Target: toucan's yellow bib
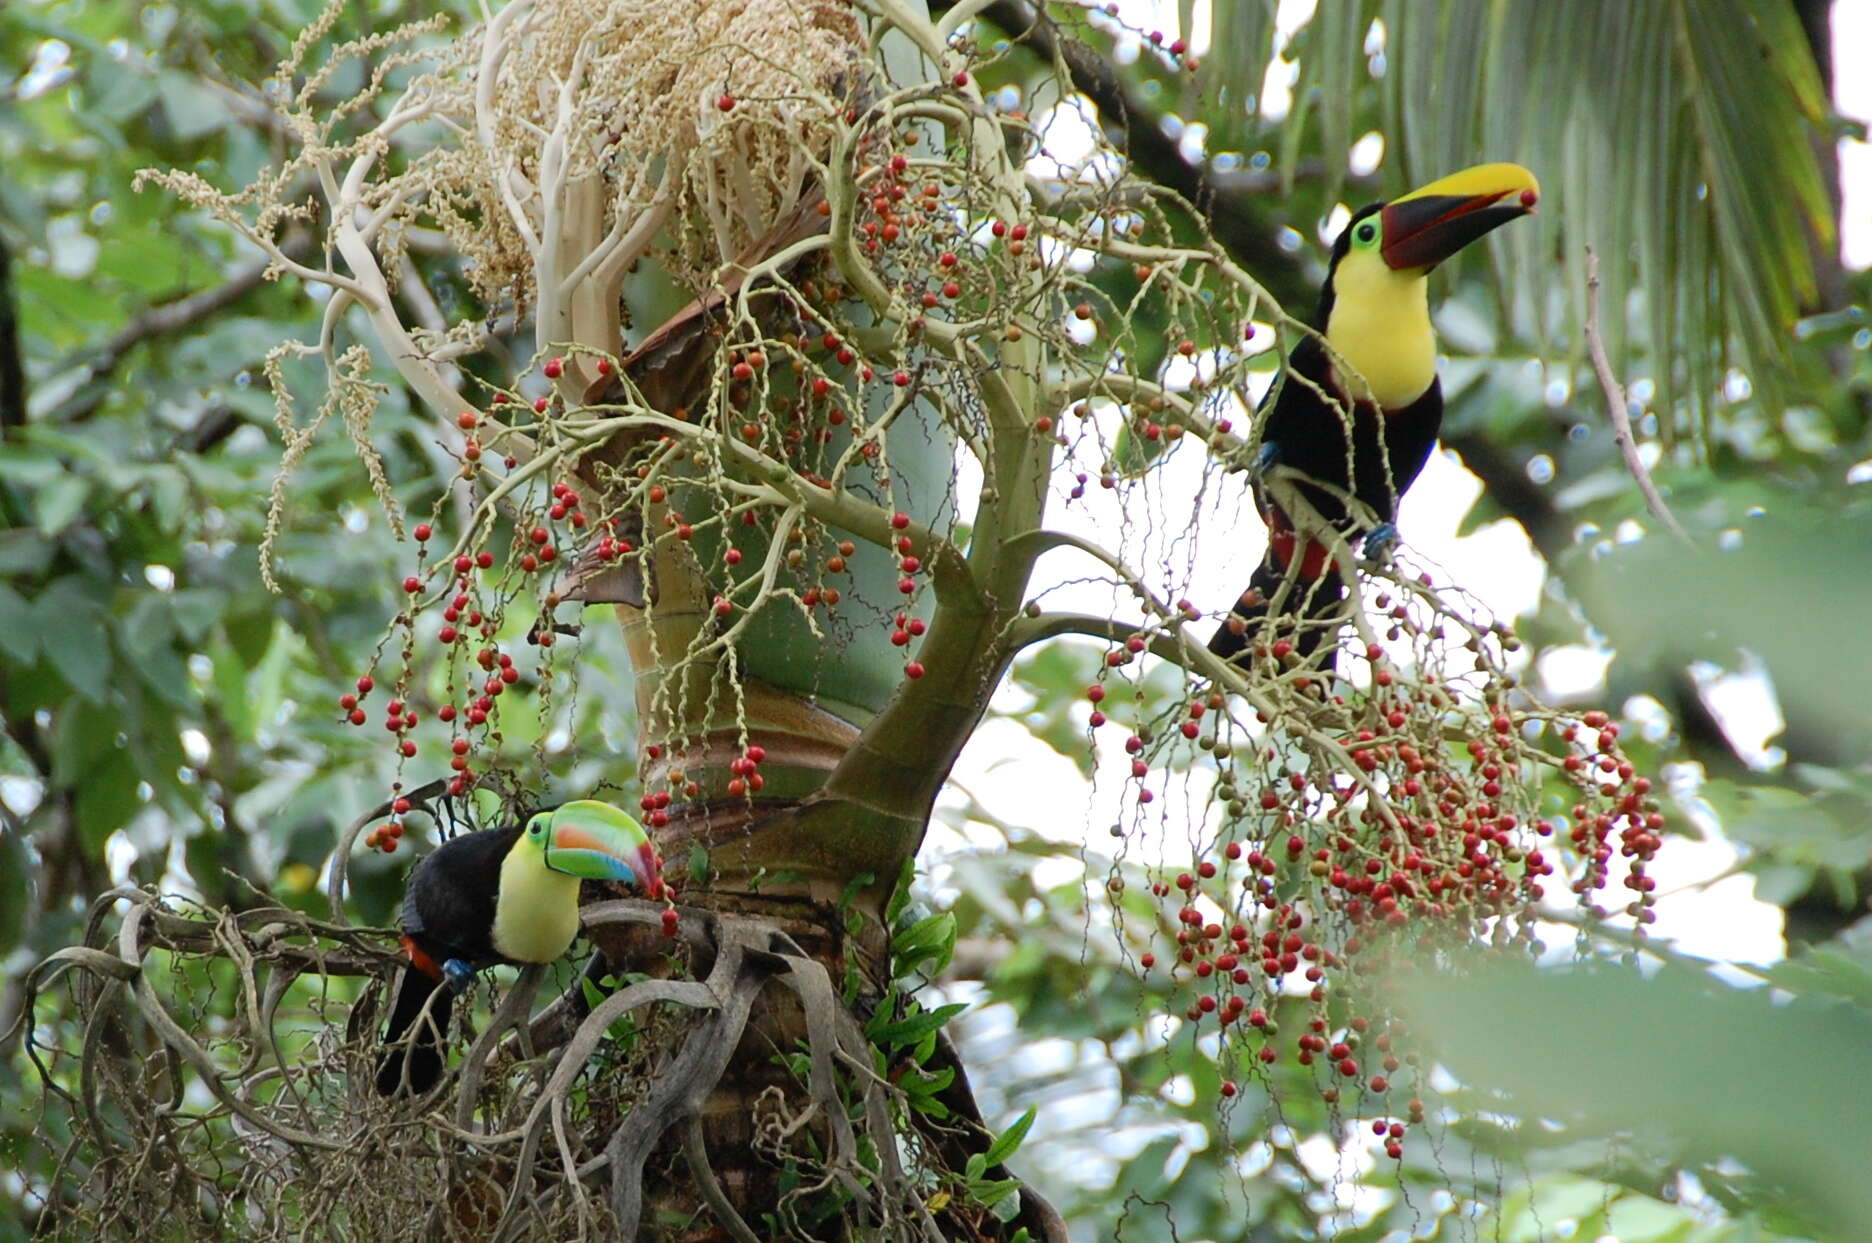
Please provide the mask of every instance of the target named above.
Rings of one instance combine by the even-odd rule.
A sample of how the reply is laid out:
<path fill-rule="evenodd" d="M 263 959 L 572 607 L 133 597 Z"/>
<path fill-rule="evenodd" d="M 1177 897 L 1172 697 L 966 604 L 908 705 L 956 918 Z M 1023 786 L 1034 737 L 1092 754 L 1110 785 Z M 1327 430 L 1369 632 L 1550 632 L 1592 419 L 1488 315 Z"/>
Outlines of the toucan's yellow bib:
<path fill-rule="evenodd" d="M 578 898 L 580 879 L 545 867 L 540 850 L 524 833 L 502 862 L 492 935 L 493 948 L 507 959 L 522 963 L 549 963 L 566 953 L 579 930 Z"/>
<path fill-rule="evenodd" d="M 1334 299 L 1325 332 L 1327 342 L 1352 370 L 1335 365 L 1334 378 L 1342 392 L 1356 400 L 1372 399 L 1384 410 L 1403 409 L 1424 394 L 1435 377 L 1436 347 L 1427 304 L 1427 281 L 1423 273 L 1394 271 L 1374 252 L 1353 251 L 1341 260 L 1334 271 Z"/>

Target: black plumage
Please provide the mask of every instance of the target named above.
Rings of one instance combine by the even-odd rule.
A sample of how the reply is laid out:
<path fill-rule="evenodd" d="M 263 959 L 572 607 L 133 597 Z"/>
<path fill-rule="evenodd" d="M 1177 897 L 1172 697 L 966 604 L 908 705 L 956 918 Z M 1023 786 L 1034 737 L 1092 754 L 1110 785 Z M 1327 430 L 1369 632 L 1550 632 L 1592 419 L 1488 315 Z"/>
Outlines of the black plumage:
<path fill-rule="evenodd" d="M 447 1031 L 454 994 L 445 986 L 440 964 L 457 958 L 477 969 L 503 960 L 493 946 L 492 935 L 502 862 L 523 831 L 518 826 L 463 834 L 448 841 L 418 861 L 409 877 L 400 916 L 411 961 L 400 978 L 384 1037 L 386 1045 L 394 1046 L 428 1010 L 428 1020 L 417 1026 L 406 1047 L 391 1047 L 378 1064 L 377 1091 L 390 1096 L 402 1090 L 406 1077 L 409 1090 L 420 1095 L 435 1085 L 442 1072 L 441 1038 Z"/>
<path fill-rule="evenodd" d="M 1355 525 L 1340 491 L 1351 493 L 1383 523 L 1394 523 L 1398 500 L 1421 472 L 1438 437 L 1443 409 L 1440 381 L 1433 377 L 1428 388 L 1407 406 L 1387 412 L 1370 401 L 1348 402 L 1321 338 L 1309 334 L 1290 351 L 1287 373 L 1263 401 L 1270 402 L 1260 441 L 1274 450 L 1278 464 L 1331 487 L 1296 480 L 1295 487 L 1327 523 L 1349 535 Z M 1251 581 L 1209 643 L 1209 650 L 1228 660 L 1242 652 L 1281 589 L 1298 543 L 1293 522 L 1258 479 L 1253 494 L 1271 535 L 1268 548 Z M 1323 545 L 1307 540 L 1300 569 L 1282 602 L 1283 623 L 1276 626 L 1273 638 L 1290 640 L 1301 658 L 1310 657 L 1339 627 L 1327 620 L 1343 599 L 1343 584 Z M 1347 255 L 1354 226 L 1383 208 L 1376 203 L 1355 214 L 1337 239 L 1312 325 L 1320 334 L 1327 331 L 1336 297 L 1334 274 Z"/>
<path fill-rule="evenodd" d="M 1361 520 L 1373 523 L 1366 550 L 1373 553 L 1394 539 L 1397 502 L 1424 468 L 1439 431 L 1443 407 L 1425 279 L 1440 263 L 1503 224 L 1534 212 L 1540 191 L 1532 172 L 1512 163 L 1490 163 L 1459 171 L 1394 200 L 1359 209 L 1336 238 L 1312 326 L 1321 336 L 1308 335 L 1291 351 L 1280 382 L 1265 401 L 1254 495 L 1269 534 L 1269 551 L 1210 644 L 1210 651 L 1231 660 L 1247 649 L 1252 633 L 1272 631 L 1272 642 L 1288 641 L 1303 658 L 1336 643 L 1346 585 L 1324 544 L 1300 535 L 1295 520 L 1274 497 L 1262 475 L 1273 465 L 1300 474 L 1296 489 L 1332 530 L 1350 537 Z M 1262 624 L 1279 598 L 1279 615 L 1270 628 Z M 1357 383 L 1355 403 L 1347 384 Z"/>

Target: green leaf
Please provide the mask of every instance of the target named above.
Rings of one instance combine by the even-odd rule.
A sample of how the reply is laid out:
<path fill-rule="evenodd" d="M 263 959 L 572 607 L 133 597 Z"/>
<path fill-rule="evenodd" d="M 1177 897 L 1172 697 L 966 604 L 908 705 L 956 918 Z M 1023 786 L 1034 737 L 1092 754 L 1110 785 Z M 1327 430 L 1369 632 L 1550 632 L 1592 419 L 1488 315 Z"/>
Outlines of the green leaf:
<path fill-rule="evenodd" d="M 9 828 L 0 825 L 0 956 L 6 955 L 19 944 L 23 936 L 30 891 L 30 858 L 24 842 Z"/>
<path fill-rule="evenodd" d="M 36 446 L 16 444 L 0 445 L 0 481 L 12 482 L 30 489 L 40 489 L 50 486 L 66 475 L 68 467 L 55 456 Z"/>
<path fill-rule="evenodd" d="M 75 814 L 81 836 L 90 849 L 101 850 L 111 834 L 124 827 L 141 807 L 138 793 L 139 775 L 128 751 L 113 747 L 85 776 L 75 792 Z"/>
<path fill-rule="evenodd" d="M 226 594 L 219 590 L 199 588 L 185 588 L 173 592 L 170 596 L 174 619 L 181 634 L 188 642 L 199 643 L 222 617 L 228 603 Z M 249 663 L 257 663 L 257 653 L 242 652 L 243 658 L 250 658 Z"/>
<path fill-rule="evenodd" d="M 94 703 L 103 703 L 112 666 L 106 630 L 97 605 L 73 579 L 62 577 L 34 601 L 34 612 L 42 650 L 53 667 L 75 690 Z"/>
<path fill-rule="evenodd" d="M 140 660 L 133 662 L 141 680 L 164 701 L 176 708 L 188 708 L 194 704 L 186 666 L 181 656 L 172 647 L 161 647 Z"/>
<path fill-rule="evenodd" d="M 607 1038 L 627 1051 L 638 1033 L 633 1015 L 626 1013 L 607 1026 Z M 583 995 L 589 1007 L 595 1009 L 605 1001 L 608 994 L 588 978 L 581 977 L 580 982 Z"/>
<path fill-rule="evenodd" d="M 953 955 L 956 933 L 956 922 L 952 913 L 942 912 L 923 919 L 898 933 L 893 942 L 896 972 L 901 976 L 915 971 L 927 963 L 932 973 L 940 972 L 948 963 Z"/>
<path fill-rule="evenodd" d="M 170 125 L 184 141 L 198 139 L 225 127 L 234 119 L 232 111 L 223 99 L 194 75 L 172 70 L 164 70 L 158 75 L 156 90 Z"/>
<path fill-rule="evenodd" d="M 36 657 L 39 646 L 34 612 L 24 598 L 4 583 L 0 583 L 0 650 L 20 665 L 30 665 Z"/>
<path fill-rule="evenodd" d="M 906 858 L 885 911 L 885 925 L 891 927 L 897 926 L 902 916 L 912 901 L 912 886 L 916 877 L 915 858 Z"/>
<path fill-rule="evenodd" d="M 1437 1057 L 1460 1080 L 1502 1093 L 1489 1108 L 1542 1117 L 1580 1137 L 1635 1132 L 1679 1161 L 1743 1161 L 1777 1188 L 1761 1192 L 1767 1201 L 1813 1222 L 1825 1238 L 1858 1239 L 1872 1214 L 1872 1185 L 1864 1177 L 1862 1127 L 1853 1111 L 1840 1109 L 1841 1085 L 1872 1082 L 1872 1011 L 1825 999 L 1779 1002 L 1764 989 L 1737 990 L 1691 970 L 1671 967 L 1649 975 L 1621 968 L 1542 969 L 1478 951 L 1459 969 L 1401 979 L 1412 1024 L 1436 1043 Z M 1526 1074 L 1526 1067 L 1552 1064 L 1603 1039 L 1608 1030 L 1643 1033 L 1643 1048 L 1597 1060 L 1588 1079 Z"/>
<path fill-rule="evenodd" d="M 37 491 L 34 497 L 35 518 L 40 529 L 49 535 L 57 535 L 71 525 L 82 513 L 91 488 L 90 480 L 68 472 L 49 482 Z"/>
<path fill-rule="evenodd" d="M 55 549 L 53 542 L 33 528 L 15 528 L 0 531 L 0 575 L 22 576 L 40 573 L 49 565 Z"/>
<path fill-rule="evenodd" d="M 987 1162 L 990 1166 L 1003 1164 L 1020 1146 L 1034 1122 L 1038 1107 L 1030 1107 L 1026 1112 L 998 1136 L 986 1152 Z"/>
<path fill-rule="evenodd" d="M 932 1011 L 916 1014 L 895 1022 L 887 1023 L 872 1030 L 870 1034 L 872 1041 L 881 1047 L 892 1048 L 912 1044 L 937 1031 L 957 1015 L 967 1010 L 970 1005 L 961 1002 L 943 1005 Z"/>
<path fill-rule="evenodd" d="M 1000 1204 L 1020 1189 L 1020 1181 L 1015 1179 L 984 1181 L 971 1180 L 969 1186 L 970 1196 L 984 1207 L 993 1208 Z"/>
<path fill-rule="evenodd" d="M 947 1089 L 955 1080 L 957 1071 L 952 1067 L 945 1067 L 933 1074 L 917 1066 L 899 1082 L 899 1087 L 911 1098 L 930 1098 Z"/>
<path fill-rule="evenodd" d="M 270 612 L 263 611 L 245 612 L 227 616 L 223 622 L 225 634 L 236 655 L 250 668 L 259 666 L 271 649 L 275 636 L 282 631 L 284 623 Z"/>

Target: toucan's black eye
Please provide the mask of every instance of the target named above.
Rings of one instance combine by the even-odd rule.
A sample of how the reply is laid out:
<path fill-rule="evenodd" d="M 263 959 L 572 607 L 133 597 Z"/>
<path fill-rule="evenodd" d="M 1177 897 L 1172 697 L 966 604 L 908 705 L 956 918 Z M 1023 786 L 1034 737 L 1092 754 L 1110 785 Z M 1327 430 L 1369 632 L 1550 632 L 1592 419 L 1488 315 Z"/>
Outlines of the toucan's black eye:
<path fill-rule="evenodd" d="M 1375 238 L 1376 232 L 1375 228 L 1371 223 L 1366 223 L 1361 225 L 1357 231 L 1357 238 L 1360 242 L 1369 243 Z"/>

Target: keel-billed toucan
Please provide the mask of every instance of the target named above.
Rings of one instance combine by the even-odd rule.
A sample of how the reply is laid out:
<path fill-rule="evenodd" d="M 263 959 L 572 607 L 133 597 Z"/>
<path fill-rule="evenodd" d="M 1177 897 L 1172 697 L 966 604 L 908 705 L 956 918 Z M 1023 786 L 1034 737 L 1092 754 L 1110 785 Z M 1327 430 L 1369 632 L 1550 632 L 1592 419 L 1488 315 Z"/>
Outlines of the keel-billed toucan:
<path fill-rule="evenodd" d="M 607 804 L 583 799 L 533 816 L 525 826 L 470 832 L 451 839 L 419 861 L 409 876 L 400 915 L 408 964 L 402 975 L 384 1037 L 389 1049 L 380 1062 L 376 1082 L 380 1093 L 425 1092 L 441 1078 L 441 1036 L 446 1030 L 454 995 L 467 989 L 475 972 L 495 963 L 549 963 L 567 952 L 579 928 L 578 899 L 582 879 L 632 883 L 654 893 L 660 873 L 657 856 L 637 820 Z"/>
<path fill-rule="evenodd" d="M 1505 222 L 1533 212 L 1540 191 L 1532 173 L 1516 164 L 1494 163 L 1468 168 L 1389 202 L 1369 205 L 1355 213 L 1334 244 L 1313 327 L 1325 338 L 1309 334 L 1290 352 L 1287 373 L 1272 392 L 1256 464 L 1255 498 L 1269 530 L 1269 547 L 1249 586 L 1208 646 L 1226 659 L 1243 652 L 1282 586 L 1297 553 L 1300 559 L 1272 637 L 1288 639 L 1303 658 L 1336 632 L 1343 583 L 1324 544 L 1297 536 L 1295 520 L 1275 501 L 1263 480 L 1266 469 L 1279 464 L 1319 483 L 1295 485 L 1324 521 L 1348 534 L 1357 525 L 1343 494 L 1354 496 L 1376 519 L 1365 545 L 1373 552 L 1395 538 L 1396 502 L 1421 471 L 1437 438 L 1443 406 L 1427 299 L 1427 275 L 1436 265 Z"/>

